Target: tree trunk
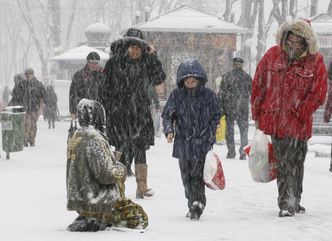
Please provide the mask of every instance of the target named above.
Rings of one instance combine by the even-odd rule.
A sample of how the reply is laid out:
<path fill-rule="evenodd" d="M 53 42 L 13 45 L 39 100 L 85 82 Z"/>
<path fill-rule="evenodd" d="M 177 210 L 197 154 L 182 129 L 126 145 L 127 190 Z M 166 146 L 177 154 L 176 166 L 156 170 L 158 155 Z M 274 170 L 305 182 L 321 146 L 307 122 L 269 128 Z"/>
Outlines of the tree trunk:
<path fill-rule="evenodd" d="M 71 12 L 67 27 L 66 40 L 65 44 L 65 48 L 66 50 L 70 47 L 71 37 L 73 25 L 75 18 L 77 6 L 77 1 L 79 0 L 72 0 Z"/>
<path fill-rule="evenodd" d="M 332 0 L 331 0 L 328 7 L 327 11 L 327 15 L 331 16 L 332 18 Z"/>
<path fill-rule="evenodd" d="M 318 11 L 318 0 L 311 0 L 310 16 L 310 17 L 313 16 L 317 15 Z"/>
<path fill-rule="evenodd" d="M 51 29 L 51 33 L 53 37 L 53 41 L 54 47 L 58 48 L 61 47 L 61 20 L 60 1 L 58 0 L 48 0 L 49 7 L 51 15 L 52 22 Z"/>

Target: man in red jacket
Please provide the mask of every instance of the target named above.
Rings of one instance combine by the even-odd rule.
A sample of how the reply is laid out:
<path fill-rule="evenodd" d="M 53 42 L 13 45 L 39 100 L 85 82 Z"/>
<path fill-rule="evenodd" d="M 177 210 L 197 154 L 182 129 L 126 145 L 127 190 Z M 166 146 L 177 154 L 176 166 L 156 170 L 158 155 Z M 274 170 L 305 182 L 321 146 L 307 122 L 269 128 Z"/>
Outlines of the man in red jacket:
<path fill-rule="evenodd" d="M 252 108 L 252 116 L 255 121 L 255 126 L 266 134 L 271 136 L 274 153 L 278 161 L 278 176 L 277 180 L 278 188 L 278 205 L 280 209 L 279 216 L 281 217 L 294 216 L 295 213 L 304 212 L 305 208 L 300 205 L 304 168 L 304 162 L 307 151 L 307 141 L 312 135 L 312 118 L 313 114 L 318 107 L 324 103 L 327 87 L 327 75 L 322 56 L 318 53 L 317 38 L 309 22 L 302 19 L 287 21 L 281 25 L 277 35 L 277 45 L 269 49 L 258 64 L 254 78 L 252 88 L 251 104 Z"/>

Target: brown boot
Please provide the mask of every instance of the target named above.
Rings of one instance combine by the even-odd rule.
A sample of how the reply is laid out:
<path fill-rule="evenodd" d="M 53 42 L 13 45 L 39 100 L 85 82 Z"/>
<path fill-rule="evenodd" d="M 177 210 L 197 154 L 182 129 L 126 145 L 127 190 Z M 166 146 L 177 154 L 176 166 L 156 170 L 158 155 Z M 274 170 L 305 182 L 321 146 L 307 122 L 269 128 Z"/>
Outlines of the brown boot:
<path fill-rule="evenodd" d="M 150 197 L 154 195 L 154 193 L 152 189 L 151 188 L 147 188 L 147 165 L 145 164 L 135 164 L 135 169 L 137 186 L 136 197 L 138 199 L 143 199 L 145 195 L 145 197 Z"/>

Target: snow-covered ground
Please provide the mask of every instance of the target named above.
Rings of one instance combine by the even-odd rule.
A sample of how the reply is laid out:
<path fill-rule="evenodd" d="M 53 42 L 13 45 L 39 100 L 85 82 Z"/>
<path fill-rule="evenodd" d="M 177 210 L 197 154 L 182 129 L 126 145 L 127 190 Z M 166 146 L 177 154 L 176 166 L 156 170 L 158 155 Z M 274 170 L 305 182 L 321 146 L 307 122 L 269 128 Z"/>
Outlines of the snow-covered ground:
<path fill-rule="evenodd" d="M 66 157 L 66 139 L 69 122 L 57 122 L 55 131 L 47 129 L 47 124 L 40 117 L 36 146 L 25 148 L 22 152 L 12 153 L 10 161 L 5 159 L 5 153 L 1 152 L 0 167 L 0 241 L 52 241 L 117 240 L 122 241 L 137 240 L 198 241 L 205 240 L 210 241 L 214 240 L 291 241 L 297 240 L 308 241 L 332 240 L 332 173 L 328 172 L 330 157 L 315 157 L 314 151 L 320 150 L 329 153 L 330 146 L 325 144 L 331 142 L 331 137 L 314 137 L 310 144 L 305 166 L 304 191 L 301 204 L 308 210 L 305 214 L 299 214 L 291 218 L 278 218 L 276 181 L 266 184 L 256 183 L 252 181 L 249 173 L 247 161 L 225 159 L 226 153 L 226 146 L 217 146 L 213 149 L 221 156 L 226 179 L 226 189 L 222 191 L 207 190 L 207 206 L 199 222 L 191 221 L 185 218 L 187 211 L 186 202 L 177 161 L 171 157 L 172 146 L 166 142 L 164 138 L 157 138 L 156 145 L 148 153 L 149 175 L 149 185 L 154 188 L 156 195 L 151 198 L 143 200 L 135 200 L 134 195 L 136 186 L 134 178 L 128 178 L 126 192 L 128 197 L 142 205 L 149 215 L 149 227 L 145 230 L 115 229 L 94 233 L 70 233 L 65 230 L 66 226 L 76 217 L 76 213 L 66 211 L 65 171 Z"/>

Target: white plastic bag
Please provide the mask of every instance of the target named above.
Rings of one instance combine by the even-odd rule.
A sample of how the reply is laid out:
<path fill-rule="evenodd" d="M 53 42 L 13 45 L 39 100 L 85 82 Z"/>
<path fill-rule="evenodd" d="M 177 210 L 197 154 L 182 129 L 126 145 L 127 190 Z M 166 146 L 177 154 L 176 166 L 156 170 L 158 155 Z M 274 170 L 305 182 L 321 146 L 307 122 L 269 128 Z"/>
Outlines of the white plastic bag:
<path fill-rule="evenodd" d="M 270 171 L 269 160 L 269 148 L 268 150 L 269 140 L 267 135 L 266 135 L 261 131 L 257 129 L 256 129 L 253 140 L 251 144 L 251 146 L 249 156 L 249 169 L 253 180 L 259 182 L 268 182 L 270 181 L 270 177 L 269 173 Z"/>
<path fill-rule="evenodd" d="M 207 187 L 214 190 L 223 190 L 225 187 L 225 178 L 221 162 L 219 158 L 216 154 L 211 151 L 209 151 L 206 157 L 204 168 L 203 180 Z"/>

